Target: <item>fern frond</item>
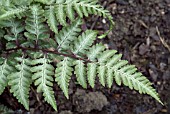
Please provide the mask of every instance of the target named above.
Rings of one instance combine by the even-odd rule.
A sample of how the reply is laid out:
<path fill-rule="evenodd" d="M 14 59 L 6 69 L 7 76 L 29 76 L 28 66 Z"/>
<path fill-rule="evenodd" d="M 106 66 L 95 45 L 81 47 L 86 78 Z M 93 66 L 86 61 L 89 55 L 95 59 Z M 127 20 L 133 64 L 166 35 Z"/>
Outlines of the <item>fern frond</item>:
<path fill-rule="evenodd" d="M 21 18 L 23 15 L 28 9 L 28 7 L 24 6 L 21 6 L 17 7 L 1 7 L 0 12 L 0 20 L 6 20 L 10 18 L 13 18 L 17 16 L 17 17 Z"/>
<path fill-rule="evenodd" d="M 58 33 L 58 27 L 57 26 L 58 24 L 55 13 L 55 9 L 54 6 L 47 6 L 44 14 L 45 14 L 45 16 L 47 20 L 48 25 L 49 25 L 51 30 L 56 33 Z"/>
<path fill-rule="evenodd" d="M 14 70 L 12 66 L 11 68 L 11 66 L 8 62 L 7 59 L 1 59 L 0 62 L 0 89 L 1 87 L 0 91 L 0 95 L 1 95 L 7 85 L 8 82 L 7 77 L 10 73 Z"/>
<path fill-rule="evenodd" d="M 70 81 L 73 69 L 72 66 L 72 60 L 70 58 L 66 57 L 64 57 L 64 59 L 60 62 L 57 64 L 57 67 L 55 73 L 55 78 L 56 76 L 55 80 L 58 84 L 64 93 L 64 94 L 68 100 L 69 97 L 68 95 L 68 91 L 69 81 Z"/>
<path fill-rule="evenodd" d="M 23 57 L 19 58 L 21 57 L 17 57 L 15 58 L 18 63 L 15 67 L 17 70 L 8 75 L 8 77 L 9 83 L 8 83 L 10 86 L 10 92 L 13 93 L 13 94 L 18 100 L 21 104 L 23 104 L 26 109 L 29 110 L 29 95 L 30 85 L 32 81 L 31 78 L 32 75 L 30 71 L 30 65 L 29 67 L 30 60 L 26 59 Z"/>
<path fill-rule="evenodd" d="M 34 81 L 35 86 L 37 86 L 37 92 L 43 92 L 43 96 L 45 97 L 45 101 L 46 101 L 56 110 L 57 110 L 56 101 L 54 96 L 54 92 L 52 88 L 53 84 L 52 81 L 53 83 L 53 77 L 52 77 L 54 74 L 54 68 L 50 63 L 50 62 L 47 58 L 45 54 L 43 58 L 36 59 L 32 61 L 32 65 L 33 65 L 35 66 L 31 68 L 31 71 L 35 74 L 33 74 L 32 78 Z"/>
<path fill-rule="evenodd" d="M 26 27 L 25 27 L 28 32 L 25 32 L 24 35 L 29 39 L 36 42 L 35 43 L 37 46 L 38 44 L 39 39 L 41 41 L 42 39 L 49 38 L 49 34 L 45 33 L 46 31 L 47 33 L 47 28 L 45 26 L 43 22 L 45 21 L 45 17 L 43 15 L 44 11 L 41 6 L 37 5 L 34 5 L 30 7 L 30 11 L 28 16 L 26 20 Z"/>
<path fill-rule="evenodd" d="M 69 49 L 70 42 L 71 44 L 73 40 L 78 39 L 75 37 L 77 37 L 79 32 L 81 32 L 80 26 L 82 23 L 81 19 L 79 19 L 74 22 L 69 26 L 64 27 L 59 33 L 56 37 L 56 40 L 58 44 L 58 49 L 62 48 L 60 49 L 66 49 L 64 50 Z"/>
<path fill-rule="evenodd" d="M 78 82 L 83 88 L 87 88 L 86 74 L 86 68 L 84 62 L 81 60 L 76 60 L 75 62 L 74 60 L 75 69 L 74 73 L 76 76 Z"/>
<path fill-rule="evenodd" d="M 61 12 L 62 13 L 57 13 L 58 18 L 60 18 L 65 19 L 63 20 L 59 19 L 59 21 L 62 25 L 66 25 L 66 21 L 65 21 L 66 16 L 71 20 L 73 21 L 75 16 L 75 13 L 78 13 L 79 17 L 83 18 L 81 17 L 85 16 L 89 16 L 89 14 L 93 14 L 97 15 L 102 16 L 105 18 L 110 18 L 108 19 L 112 20 L 112 17 L 110 13 L 108 12 L 110 11 L 105 10 L 101 5 L 97 4 L 98 0 L 67 0 L 64 2 L 58 3 L 57 2 L 55 6 L 57 11 L 57 12 Z"/>
<path fill-rule="evenodd" d="M 147 94 L 151 96 L 156 99 L 156 100 L 162 104 L 163 104 L 160 100 L 159 96 L 158 98 L 158 93 L 156 91 L 152 86 L 152 85 L 148 79 L 141 74 L 143 73 L 136 72 L 137 69 L 133 67 L 134 68 L 127 69 L 129 70 L 124 70 L 123 68 L 118 70 L 113 71 L 115 72 L 115 77 L 116 81 L 120 86 L 122 82 L 126 87 L 127 85 L 130 89 L 134 89 L 139 91 L 139 93 L 142 93 Z"/>
<path fill-rule="evenodd" d="M 124 60 L 121 60 L 122 55 L 120 54 L 115 54 L 118 52 L 115 50 L 105 50 L 107 51 L 100 52 L 99 56 L 97 56 L 97 61 L 89 64 L 92 64 L 91 65 L 87 67 L 88 69 L 92 69 L 93 68 L 90 73 L 87 74 L 88 80 L 88 81 L 92 81 L 90 85 L 93 87 L 94 87 L 94 79 L 95 75 L 91 76 L 92 74 L 96 74 L 96 68 L 94 67 L 98 66 L 98 73 L 99 79 L 102 85 L 105 86 L 105 78 L 106 76 L 106 81 L 109 88 L 111 88 L 114 79 L 118 85 L 121 85 L 122 82 L 126 87 L 127 85 L 130 89 L 134 89 L 138 91 L 140 92 L 138 93 L 145 93 L 151 96 L 161 103 L 162 104 L 158 95 L 151 85 L 152 85 L 148 79 L 141 74 L 142 73 L 137 72 L 137 68 L 136 68 L 132 65 L 128 65 L 128 61 Z M 87 54 L 88 57 L 88 55 L 94 47 L 91 48 Z M 91 59 L 92 62 L 95 59 Z M 95 63 L 96 65 L 96 66 L 94 65 Z M 87 71 L 90 72 L 90 70 Z M 93 67 L 91 66 L 92 65 L 93 65 Z"/>
<path fill-rule="evenodd" d="M 90 30 L 86 30 L 81 36 L 79 36 L 77 40 L 75 40 L 72 51 L 73 51 L 74 54 L 85 53 L 86 53 L 86 50 L 89 49 L 89 48 L 92 44 L 96 38 L 97 34 L 97 32 L 95 31 Z"/>

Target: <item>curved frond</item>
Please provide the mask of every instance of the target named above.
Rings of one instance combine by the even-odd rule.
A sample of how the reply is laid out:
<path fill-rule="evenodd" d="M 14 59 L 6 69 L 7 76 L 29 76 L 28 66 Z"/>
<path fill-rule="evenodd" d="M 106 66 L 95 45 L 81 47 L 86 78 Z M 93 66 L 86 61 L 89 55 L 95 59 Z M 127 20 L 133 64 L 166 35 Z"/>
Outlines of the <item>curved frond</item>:
<path fill-rule="evenodd" d="M 72 66 L 72 60 L 70 58 L 66 57 L 64 57 L 64 59 L 60 62 L 57 64 L 57 67 L 55 73 L 55 78 L 56 76 L 55 80 L 58 84 L 64 93 L 64 94 L 68 100 L 69 97 L 68 95 L 68 91 L 69 81 L 70 81 L 73 69 L 71 66 Z"/>
<path fill-rule="evenodd" d="M 106 81 L 109 88 L 111 88 L 114 79 L 118 85 L 121 85 L 123 83 L 126 87 L 127 85 L 130 89 L 134 89 L 138 91 L 141 93 L 147 94 L 151 96 L 161 103 L 162 104 L 158 95 L 154 88 L 150 85 L 152 85 L 148 79 L 142 75 L 142 73 L 137 72 L 137 67 L 136 69 L 134 65 L 128 65 L 128 61 L 124 60 L 121 60 L 122 55 L 120 54 L 115 54 L 118 52 L 115 50 L 105 50 L 107 51 L 100 52 L 99 56 L 97 57 L 97 61 L 92 63 L 93 67 L 89 66 L 91 67 L 88 66 L 88 70 L 89 68 L 93 68 L 94 69 L 90 71 L 92 72 L 87 74 L 89 75 L 96 74 L 93 72 L 96 72 L 95 65 L 94 65 L 95 63 L 97 67 L 98 65 L 98 74 L 100 83 L 104 86 L 105 86 L 105 79 L 106 77 Z M 92 76 L 88 76 L 88 80 L 91 81 L 92 81 L 91 84 L 93 88 L 94 84 L 94 80 L 93 77 L 95 77 L 94 75 Z M 89 53 L 93 50 L 94 50 L 92 46 L 92 49 L 89 49 Z M 95 60 L 92 57 L 91 61 Z M 87 56 L 89 56 L 88 53 Z"/>
<path fill-rule="evenodd" d="M 47 58 L 45 54 L 43 58 L 41 58 L 33 60 L 32 61 L 32 65 L 37 65 L 33 67 L 32 66 L 31 71 L 35 74 L 33 74 L 32 78 L 34 81 L 35 86 L 37 86 L 37 92 L 43 92 L 43 96 L 45 97 L 45 101 L 47 101 L 56 111 L 57 109 L 56 102 L 53 89 L 52 90 L 53 82 L 52 84 L 53 80 L 53 77 L 51 76 L 54 76 L 54 68 L 50 63 L 50 62 Z"/>
<path fill-rule="evenodd" d="M 13 93 L 13 94 L 18 100 L 21 104 L 23 104 L 26 109 L 29 110 L 29 93 L 31 82 L 32 82 L 31 77 L 32 75 L 30 71 L 30 67 L 29 65 L 30 61 L 29 60 L 24 58 L 25 57 L 17 57 L 15 58 L 18 63 L 15 67 L 17 70 L 8 75 L 8 77 L 9 83 L 8 83 L 10 86 L 10 92 Z"/>

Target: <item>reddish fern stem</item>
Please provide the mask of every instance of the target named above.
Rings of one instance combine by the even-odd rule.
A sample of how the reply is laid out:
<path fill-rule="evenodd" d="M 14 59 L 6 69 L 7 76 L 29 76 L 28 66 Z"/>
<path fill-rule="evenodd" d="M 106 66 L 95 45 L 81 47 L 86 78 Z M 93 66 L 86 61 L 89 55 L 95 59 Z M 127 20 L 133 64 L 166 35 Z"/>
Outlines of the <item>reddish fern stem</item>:
<path fill-rule="evenodd" d="M 85 59 L 72 54 L 71 56 L 71 54 L 67 54 L 56 51 L 58 50 L 54 50 L 44 49 L 36 48 L 28 47 L 30 48 L 26 47 L 18 46 L 20 47 L 14 48 L 13 48 L 5 50 L 5 51 L 9 52 L 12 51 L 21 50 L 19 49 L 24 50 L 37 51 L 41 51 L 45 53 L 50 53 L 60 55 L 67 57 L 68 57 L 79 60 L 83 60 L 85 62 L 89 62 L 87 63 L 91 62 L 93 62 L 88 59 Z"/>

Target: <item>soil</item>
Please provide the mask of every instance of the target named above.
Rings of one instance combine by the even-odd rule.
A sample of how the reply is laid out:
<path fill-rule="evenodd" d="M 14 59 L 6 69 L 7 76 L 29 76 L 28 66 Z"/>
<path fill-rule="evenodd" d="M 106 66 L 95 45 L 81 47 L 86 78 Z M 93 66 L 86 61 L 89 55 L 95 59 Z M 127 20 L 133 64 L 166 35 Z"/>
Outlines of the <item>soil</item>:
<path fill-rule="evenodd" d="M 151 81 L 159 94 L 161 99 L 165 105 L 163 106 L 156 101 L 148 95 L 141 95 L 137 92 L 130 89 L 124 86 L 117 86 L 115 83 L 112 88 L 113 89 L 103 88 L 96 80 L 96 87 L 92 90 L 89 86 L 87 90 L 82 90 L 82 88 L 74 83 L 75 81 L 74 76 L 70 83 L 70 87 L 69 92 L 70 96 L 69 100 L 66 99 L 60 89 L 55 84 L 55 94 L 57 101 L 58 109 L 60 114 L 81 114 L 79 113 L 88 114 L 170 114 L 170 48 L 168 51 L 168 46 L 170 46 L 170 0 L 104 0 L 98 0 L 112 13 L 115 24 L 114 28 L 105 39 L 102 39 L 102 42 L 108 46 L 108 48 L 117 50 L 123 54 L 123 59 L 128 60 L 131 64 L 135 64 L 138 69 Z M 48 104 L 44 102 L 42 95 L 36 93 L 35 87 L 32 86 L 30 94 L 30 114 L 57 114 Z M 10 93 L 8 87 L 0 97 L 1 101 L 0 103 L 15 111 L 15 113 L 28 113 L 24 109 Z M 109 24 L 106 24 L 107 20 L 94 16 L 91 18 L 85 19 L 86 23 L 82 26 L 85 28 L 91 28 L 99 30 L 102 33 L 109 29 Z"/>

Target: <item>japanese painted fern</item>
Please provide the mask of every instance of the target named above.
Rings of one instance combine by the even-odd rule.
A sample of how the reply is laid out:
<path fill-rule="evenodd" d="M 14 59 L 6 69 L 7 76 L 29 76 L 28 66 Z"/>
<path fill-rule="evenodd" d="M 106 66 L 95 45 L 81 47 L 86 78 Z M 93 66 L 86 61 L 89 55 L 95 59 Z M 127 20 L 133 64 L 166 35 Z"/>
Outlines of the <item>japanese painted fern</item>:
<path fill-rule="evenodd" d="M 0 63 L 0 93 L 1 95 L 6 87 L 10 87 L 10 91 L 27 110 L 29 110 L 29 95 L 30 87 L 33 82 L 37 88 L 37 92 L 42 92 L 45 100 L 47 102 L 57 111 L 57 107 L 53 88 L 56 88 L 52 85 L 56 82 L 68 99 L 69 97 L 68 93 L 69 83 L 72 76 L 76 76 L 77 81 L 83 88 L 87 88 L 88 83 L 94 89 L 96 78 L 99 78 L 101 85 L 111 88 L 114 81 L 119 85 L 123 84 L 131 89 L 135 89 L 141 93 L 147 94 L 151 96 L 161 103 L 158 94 L 152 86 L 151 82 L 136 69 L 134 65 L 129 65 L 126 60 L 121 60 L 122 54 L 117 54 L 117 50 L 112 50 L 106 49 L 104 45 L 100 43 L 96 43 L 96 38 L 99 37 L 101 38 L 107 35 L 108 31 L 104 35 L 98 36 L 98 32 L 93 30 L 81 31 L 82 19 L 85 15 L 87 17 L 92 14 L 101 16 L 108 19 L 111 23 L 110 31 L 111 30 L 113 23 L 111 14 L 100 5 L 99 5 L 97 0 L 10 0 L 0 0 L 0 39 L 4 46 L 0 53 L 1 54 Z M 59 29 L 61 25 L 63 29 Z"/>

